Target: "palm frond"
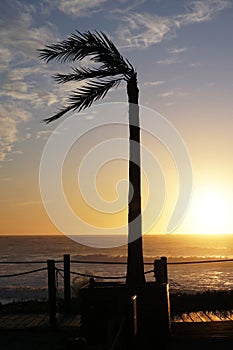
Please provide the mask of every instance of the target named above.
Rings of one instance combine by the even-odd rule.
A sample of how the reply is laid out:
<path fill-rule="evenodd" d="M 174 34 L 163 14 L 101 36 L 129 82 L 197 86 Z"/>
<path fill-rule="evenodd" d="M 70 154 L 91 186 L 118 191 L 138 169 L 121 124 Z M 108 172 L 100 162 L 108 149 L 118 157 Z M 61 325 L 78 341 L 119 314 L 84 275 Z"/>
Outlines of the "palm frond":
<path fill-rule="evenodd" d="M 88 56 L 98 67 L 90 67 L 72 68 L 72 72 L 68 74 L 57 74 L 53 76 L 58 83 L 65 83 L 71 81 L 87 81 L 87 84 L 78 89 L 68 98 L 67 103 L 60 111 L 53 116 L 45 119 L 45 123 L 49 123 L 59 118 L 71 110 L 81 110 L 89 107 L 95 101 L 104 97 L 110 89 L 119 84 L 121 80 L 129 81 L 132 76 L 136 73 L 129 61 L 124 59 L 111 40 L 102 32 L 93 32 L 88 31 L 81 33 L 78 31 L 67 39 L 58 43 L 46 46 L 43 50 L 39 50 L 41 59 L 47 62 L 54 60 L 64 63 L 69 62 L 80 61 Z"/>
<path fill-rule="evenodd" d="M 98 63 L 102 63 L 106 69 L 112 68 L 116 68 L 123 74 L 128 74 L 133 68 L 131 64 L 127 61 L 125 61 L 113 43 L 104 33 L 100 32 L 96 32 L 92 33 L 88 31 L 84 33 L 77 32 L 73 34 L 67 39 L 58 43 L 46 46 L 46 48 L 38 51 L 40 52 L 39 57 L 47 62 L 52 60 L 56 60 L 64 63 L 65 62 L 78 61 L 83 59 L 86 57 L 90 57 L 94 62 Z"/>
<path fill-rule="evenodd" d="M 63 74 L 59 73 L 52 76 L 56 81 L 59 84 L 68 82 L 72 81 L 76 81 L 79 82 L 84 80 L 97 78 L 100 79 L 108 77 L 112 77 L 117 75 L 121 75 L 117 69 L 108 69 L 110 70 L 99 68 L 100 69 L 94 68 L 89 68 L 84 67 L 80 68 L 72 68 L 73 72 L 74 73 Z"/>
<path fill-rule="evenodd" d="M 104 81 L 91 81 L 86 85 L 80 88 L 71 95 L 69 97 L 67 101 L 67 106 L 61 109 L 58 113 L 51 117 L 44 119 L 45 122 L 48 123 L 58 119 L 66 113 L 71 110 L 76 110 L 80 111 L 87 108 L 91 106 L 93 102 L 104 98 L 108 91 L 112 88 L 119 85 L 121 79 L 121 78 Z"/>
<path fill-rule="evenodd" d="M 47 123 L 45 124 L 49 124 L 49 123 L 54 121 L 58 119 L 68 112 L 73 109 L 72 106 L 66 106 L 68 107 L 64 107 L 59 110 L 61 111 L 57 113 L 51 117 L 50 117 L 43 119 L 43 122 Z"/>

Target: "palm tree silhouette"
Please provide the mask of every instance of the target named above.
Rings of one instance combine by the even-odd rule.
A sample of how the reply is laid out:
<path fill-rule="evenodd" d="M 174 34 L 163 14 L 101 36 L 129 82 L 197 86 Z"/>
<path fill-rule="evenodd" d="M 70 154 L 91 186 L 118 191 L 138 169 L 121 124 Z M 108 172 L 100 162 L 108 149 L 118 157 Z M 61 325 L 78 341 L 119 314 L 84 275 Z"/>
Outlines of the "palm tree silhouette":
<path fill-rule="evenodd" d="M 54 60 L 58 61 L 62 63 L 80 61 L 86 57 L 90 57 L 90 61 L 95 62 L 95 66 L 85 67 L 78 67 L 72 68 L 72 72 L 68 74 L 58 74 L 54 76 L 57 83 L 64 83 L 72 81 L 81 82 L 85 82 L 85 85 L 80 87 L 68 97 L 67 104 L 61 108 L 59 112 L 52 116 L 44 120 L 47 124 L 61 117 L 69 111 L 73 110 L 78 112 L 91 106 L 93 102 L 104 98 L 108 91 L 113 87 L 117 87 L 122 80 L 127 83 L 127 91 L 129 106 L 129 180 L 132 186 L 129 186 L 128 221 L 128 250 L 127 273 L 126 283 L 131 289 L 135 289 L 141 286 L 145 283 L 143 259 L 142 242 L 141 203 L 141 183 L 140 160 L 140 135 L 139 112 L 138 99 L 139 91 L 137 85 L 137 74 L 135 70 L 128 60 L 123 58 L 118 50 L 111 40 L 102 32 L 89 32 L 81 33 L 77 31 L 76 33 L 71 35 L 68 39 L 52 45 L 47 45 L 44 49 L 40 50 L 40 58 L 47 62 Z"/>

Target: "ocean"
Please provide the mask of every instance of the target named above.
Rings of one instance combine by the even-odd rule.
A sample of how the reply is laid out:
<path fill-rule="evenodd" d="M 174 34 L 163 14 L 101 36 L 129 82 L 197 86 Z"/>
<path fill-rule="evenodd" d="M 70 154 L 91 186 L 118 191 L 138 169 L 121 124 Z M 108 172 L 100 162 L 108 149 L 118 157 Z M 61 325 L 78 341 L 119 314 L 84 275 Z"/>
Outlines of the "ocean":
<path fill-rule="evenodd" d="M 4 276 L 41 268 L 45 268 L 47 259 L 63 260 L 63 254 L 71 254 L 71 260 L 92 261 L 96 264 L 71 264 L 71 271 L 91 275 L 106 276 L 126 276 L 126 265 L 105 265 L 97 264 L 98 261 L 118 261 L 125 262 L 127 257 L 127 245 L 113 248 L 93 248 L 77 243 L 65 236 L 61 235 L 42 236 L 0 236 L 0 303 L 6 303 L 15 300 L 47 299 L 47 271 L 12 277 L 4 277 Z M 166 256 L 169 263 L 175 262 L 198 261 L 221 259 L 233 259 L 233 235 L 187 235 L 166 234 L 162 235 L 144 235 L 143 240 L 144 261 L 153 263 L 154 259 Z M 233 290 L 233 261 L 228 262 L 201 264 L 168 264 L 169 283 L 171 292 L 180 292 L 195 293 L 207 290 Z M 71 282 L 75 292 L 81 285 L 88 281 L 88 277 L 79 276 L 72 274 Z M 58 293 L 62 298 L 63 288 L 62 273 L 57 275 L 57 285 Z M 7 262 L 15 262 L 17 261 L 28 262 L 39 261 L 39 264 L 7 264 Z M 145 271 L 151 270 L 154 265 L 145 265 Z M 148 280 L 154 280 L 153 273 L 146 275 Z M 56 266 L 62 268 L 62 263 Z"/>

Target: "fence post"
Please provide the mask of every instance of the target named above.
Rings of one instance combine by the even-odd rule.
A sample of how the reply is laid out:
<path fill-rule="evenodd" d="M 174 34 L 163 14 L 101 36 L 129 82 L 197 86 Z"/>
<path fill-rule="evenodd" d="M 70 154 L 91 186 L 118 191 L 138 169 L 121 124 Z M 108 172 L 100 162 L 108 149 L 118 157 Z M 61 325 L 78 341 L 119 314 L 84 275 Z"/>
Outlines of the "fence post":
<path fill-rule="evenodd" d="M 54 328 L 56 328 L 57 324 L 56 313 L 56 285 L 55 266 L 55 260 L 47 260 L 48 278 L 48 290 L 49 310 L 49 316 L 50 326 Z"/>
<path fill-rule="evenodd" d="M 165 256 L 161 257 L 161 271 L 162 283 L 168 283 L 167 265 L 167 257 L 163 257 Z"/>
<path fill-rule="evenodd" d="M 64 266 L 64 297 L 65 307 L 65 311 L 68 312 L 70 311 L 71 296 L 70 283 L 70 254 L 64 254 L 63 259 L 64 257 L 64 262 L 63 260 Z"/>
<path fill-rule="evenodd" d="M 127 309 L 126 325 L 125 326 L 127 340 L 127 349 L 134 349 L 139 347 L 137 347 L 138 329 L 138 324 L 137 305 L 137 295 L 135 294 L 136 295 L 132 295 L 128 302 Z"/>
<path fill-rule="evenodd" d="M 132 311 L 133 325 L 132 330 L 133 330 L 132 334 L 134 338 L 137 336 L 138 328 L 137 310 L 137 295 L 133 295 L 131 298 L 131 302 L 132 306 L 131 304 Z"/>
<path fill-rule="evenodd" d="M 154 259 L 154 274 L 156 282 L 160 284 L 162 283 L 162 276 L 161 261 L 160 259 L 156 259 L 155 261 Z"/>

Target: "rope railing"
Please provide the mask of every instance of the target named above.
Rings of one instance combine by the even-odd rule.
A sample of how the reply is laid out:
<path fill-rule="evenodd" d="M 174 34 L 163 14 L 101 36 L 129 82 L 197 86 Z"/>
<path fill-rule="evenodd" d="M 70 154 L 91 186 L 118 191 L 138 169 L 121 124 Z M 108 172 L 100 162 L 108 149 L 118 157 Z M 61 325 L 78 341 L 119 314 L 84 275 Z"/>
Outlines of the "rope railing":
<path fill-rule="evenodd" d="M 207 264 L 214 263 L 233 262 L 233 259 L 218 259 L 216 260 L 205 260 L 174 262 L 167 262 L 167 265 L 175 265 L 196 264 Z M 77 275 L 83 277 L 93 278 L 100 279 L 125 279 L 126 277 L 125 275 L 121 276 L 104 276 L 96 275 L 85 273 L 70 271 L 71 274 Z M 126 262 L 106 261 L 91 261 L 75 260 L 71 260 L 70 263 L 79 264 L 93 264 L 122 265 L 126 265 Z M 11 274 L 0 275 L 0 278 L 7 278 L 20 276 L 34 273 L 42 271 L 47 270 L 47 266 L 46 268 L 35 269 L 33 270 L 22 272 Z M 8 261 L 6 262 L 0 261 L 0 264 L 43 264 L 48 263 L 45 261 Z M 145 275 L 150 273 L 154 273 L 155 269 L 143 272 Z M 143 265 L 154 265 L 154 262 L 147 262 Z M 63 260 L 53 260 L 57 263 L 63 263 Z M 64 270 L 60 269 L 58 270 L 64 272 Z"/>
<path fill-rule="evenodd" d="M 92 261 L 88 260 L 71 260 L 71 263 L 78 264 L 94 264 L 111 265 L 127 265 L 127 262 L 111 261 L 98 261 L 90 260 Z M 144 265 L 153 265 L 153 262 L 144 262 Z"/>
<path fill-rule="evenodd" d="M 126 280 L 126 275 L 116 275 L 114 276 L 94 274 L 78 271 L 70 270 L 71 263 L 73 265 L 78 264 L 83 265 L 88 264 L 119 265 L 126 265 L 128 262 L 112 261 L 101 261 L 79 260 L 71 260 L 69 254 L 65 254 L 62 260 L 50 260 L 44 261 L 40 260 L 28 261 L 0 261 L 1 266 L 5 264 L 6 265 L 12 264 L 19 265 L 29 265 L 38 264 L 42 265 L 46 264 L 46 266 L 21 272 L 21 271 L 10 274 L 11 273 L 0 275 L 0 279 L 11 278 L 42 272 L 47 270 L 48 284 L 48 299 L 49 305 L 50 323 L 52 327 L 56 327 L 57 322 L 56 319 L 56 298 L 58 295 L 58 277 L 63 278 L 64 294 L 64 299 L 67 310 L 70 308 L 71 296 L 71 289 L 78 295 L 78 291 L 74 288 L 70 282 L 70 275 L 90 278 L 88 279 L 117 280 Z M 168 283 L 167 270 L 167 265 L 203 264 L 233 262 L 233 259 L 196 260 L 192 261 L 179 261 L 167 262 L 166 256 L 151 262 L 146 262 L 143 264 L 147 266 L 149 265 L 154 267 L 143 273 L 146 275 L 153 273 L 157 284 L 164 283 Z M 179 286 L 182 290 L 182 286 L 170 278 L 170 282 L 171 286 Z M 56 265 L 61 263 L 63 263 L 63 269 Z"/>
<path fill-rule="evenodd" d="M 233 259 L 218 259 L 216 260 L 202 260 L 192 261 L 172 262 L 167 262 L 168 265 L 190 264 L 195 264 L 212 263 L 233 262 Z M 90 264 L 117 265 L 127 265 L 127 262 L 109 261 L 104 261 L 84 260 L 71 260 L 72 265 L 73 264 Z M 45 264 L 48 262 L 46 261 L 0 261 L 1 266 L 2 265 L 15 264 L 26 264 Z M 153 262 L 144 262 L 144 265 L 152 265 L 155 263 Z M 55 263 L 63 263 L 63 260 L 55 260 Z"/>
<path fill-rule="evenodd" d="M 63 272 L 65 271 L 61 269 L 57 269 L 56 267 L 56 272 L 58 273 L 57 276 L 59 275 L 64 281 L 64 275 L 60 272 L 63 271 Z M 70 287 L 74 293 L 78 296 L 79 296 L 79 294 L 77 290 L 71 285 L 70 286 Z"/>
<path fill-rule="evenodd" d="M 33 264 L 46 264 L 46 261 L 0 261 L 0 264 L 3 265 L 16 264 L 14 265 L 22 264 L 20 265 Z"/>
<path fill-rule="evenodd" d="M 0 275 L 0 278 L 18 277 L 19 276 L 30 274 L 42 271 L 47 270 L 47 266 L 46 268 L 42 268 L 28 271 L 18 273 L 10 274 Z"/>
<path fill-rule="evenodd" d="M 214 263 L 231 262 L 233 262 L 233 259 L 219 259 L 217 260 L 203 260 L 191 261 L 175 262 L 167 262 L 168 265 L 176 265 L 193 264 L 197 264 Z"/>
<path fill-rule="evenodd" d="M 89 274 L 82 273 L 72 272 L 71 270 L 71 274 L 78 275 L 83 277 L 87 277 L 99 279 L 124 279 L 126 278 L 125 274 L 124 276 L 104 276 Z"/>

